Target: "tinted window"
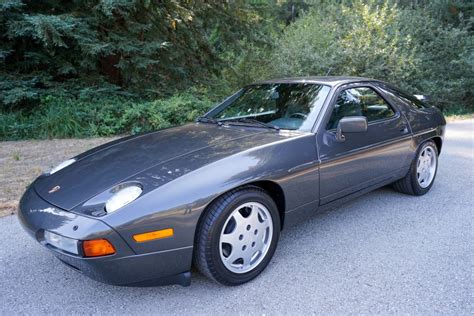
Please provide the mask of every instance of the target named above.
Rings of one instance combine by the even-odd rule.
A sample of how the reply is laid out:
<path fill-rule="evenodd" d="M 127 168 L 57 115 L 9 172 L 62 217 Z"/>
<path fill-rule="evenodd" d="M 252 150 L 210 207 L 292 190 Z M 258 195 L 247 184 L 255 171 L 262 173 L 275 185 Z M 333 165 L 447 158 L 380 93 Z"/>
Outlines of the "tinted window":
<path fill-rule="evenodd" d="M 422 102 L 415 97 L 414 96 L 410 96 L 406 94 L 396 91 L 395 90 L 395 95 L 411 107 L 415 109 L 423 109 L 428 107 Z"/>
<path fill-rule="evenodd" d="M 229 124 L 245 118 L 256 120 L 276 126 L 283 129 L 300 130 L 311 130 L 317 115 L 330 90 L 329 87 L 317 84 L 307 83 L 277 83 L 275 84 L 261 84 L 249 86 L 243 89 L 224 106 L 210 113 L 210 117 Z"/>
<path fill-rule="evenodd" d="M 415 97 L 409 94 L 392 87 L 384 85 L 382 86 L 378 85 L 381 90 L 387 95 L 392 96 L 390 97 L 395 98 L 397 102 L 401 100 L 404 103 L 414 109 L 422 109 L 430 107 Z"/>
<path fill-rule="evenodd" d="M 361 87 L 359 88 L 353 88 L 347 89 L 341 92 L 338 97 L 329 121 L 327 125 L 327 129 L 335 129 L 340 119 L 347 116 L 366 116 L 369 122 L 378 120 L 388 118 L 394 115 L 394 112 L 390 106 L 386 103 L 384 99 L 377 94 L 373 89 L 365 87 Z"/>

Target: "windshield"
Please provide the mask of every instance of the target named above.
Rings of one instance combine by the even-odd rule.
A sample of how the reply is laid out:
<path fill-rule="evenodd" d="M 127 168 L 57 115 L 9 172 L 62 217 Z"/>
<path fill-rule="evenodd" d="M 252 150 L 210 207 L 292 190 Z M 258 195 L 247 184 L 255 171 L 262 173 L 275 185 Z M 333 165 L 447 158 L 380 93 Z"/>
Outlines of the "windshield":
<path fill-rule="evenodd" d="M 283 129 L 310 131 L 323 104 L 329 92 L 330 88 L 327 86 L 311 83 L 280 83 L 276 84 L 261 84 L 249 86 L 241 90 L 217 107 L 208 113 L 207 117 L 221 122 L 244 121 L 256 120 L 263 123 Z"/>

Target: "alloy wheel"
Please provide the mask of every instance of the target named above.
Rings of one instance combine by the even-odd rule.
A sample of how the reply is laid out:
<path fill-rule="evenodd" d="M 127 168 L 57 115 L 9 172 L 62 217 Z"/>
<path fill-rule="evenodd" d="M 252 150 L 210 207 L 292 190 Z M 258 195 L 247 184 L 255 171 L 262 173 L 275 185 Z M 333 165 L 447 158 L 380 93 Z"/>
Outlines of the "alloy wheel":
<path fill-rule="evenodd" d="M 220 235 L 219 245 L 220 257 L 225 267 L 230 271 L 236 273 L 246 273 L 257 267 L 264 258 L 270 247 L 273 233 L 273 223 L 271 215 L 268 209 L 263 204 L 256 202 L 248 202 L 241 205 L 234 209 L 226 221 Z"/>
<path fill-rule="evenodd" d="M 421 188 L 426 188 L 430 185 L 434 178 L 436 170 L 437 159 L 435 150 L 430 146 L 426 146 L 420 153 L 418 158 L 417 165 L 416 174 L 418 182 Z"/>

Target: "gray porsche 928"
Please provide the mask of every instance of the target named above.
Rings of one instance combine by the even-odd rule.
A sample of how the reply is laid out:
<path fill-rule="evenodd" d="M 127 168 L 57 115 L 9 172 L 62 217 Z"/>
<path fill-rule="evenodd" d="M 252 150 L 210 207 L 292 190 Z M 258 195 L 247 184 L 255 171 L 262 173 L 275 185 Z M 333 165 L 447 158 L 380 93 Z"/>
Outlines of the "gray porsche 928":
<path fill-rule="evenodd" d="M 238 285 L 253 279 L 262 272 L 270 261 L 277 247 L 280 231 L 313 214 L 390 183 L 398 191 L 413 195 L 423 195 L 429 191 L 435 179 L 446 122 L 439 110 L 389 84 L 372 79 L 348 77 L 309 77 L 265 81 L 244 87 L 194 122 L 186 125 L 123 138 L 98 147 L 76 156 L 37 178 L 28 188 L 20 202 L 18 216 L 26 231 L 68 266 L 96 280 L 117 285 L 151 285 L 175 283 L 189 286 L 192 263 L 206 276 L 225 285 Z"/>

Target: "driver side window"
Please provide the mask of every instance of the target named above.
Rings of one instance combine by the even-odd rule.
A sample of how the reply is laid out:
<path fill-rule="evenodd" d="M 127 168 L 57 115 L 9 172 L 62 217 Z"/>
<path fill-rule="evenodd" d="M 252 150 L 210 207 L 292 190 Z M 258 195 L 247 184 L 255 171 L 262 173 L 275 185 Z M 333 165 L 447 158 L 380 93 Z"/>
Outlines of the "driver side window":
<path fill-rule="evenodd" d="M 327 130 L 336 129 L 340 119 L 347 116 L 365 116 L 369 122 L 387 118 L 394 116 L 395 114 L 393 110 L 377 92 L 368 87 L 360 87 L 356 88 L 350 88 L 342 91 L 338 96 L 330 118 L 326 127 Z"/>

